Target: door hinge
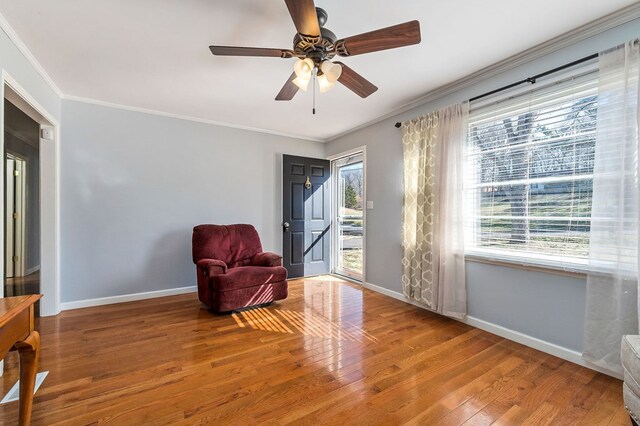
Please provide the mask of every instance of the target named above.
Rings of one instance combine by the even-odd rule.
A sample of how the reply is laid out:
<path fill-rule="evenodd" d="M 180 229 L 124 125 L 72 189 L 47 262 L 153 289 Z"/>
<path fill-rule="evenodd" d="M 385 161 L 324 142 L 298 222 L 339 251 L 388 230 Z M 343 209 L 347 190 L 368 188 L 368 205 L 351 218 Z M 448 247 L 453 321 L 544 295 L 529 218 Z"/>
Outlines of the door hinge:
<path fill-rule="evenodd" d="M 19 215 L 17 212 L 14 212 L 13 215 L 13 219 L 16 220 L 18 219 Z"/>
<path fill-rule="evenodd" d="M 19 257 L 17 256 L 13 256 L 13 259 L 12 259 L 14 263 L 18 262 Z"/>
<path fill-rule="evenodd" d="M 19 176 L 20 173 L 19 170 L 14 170 L 13 173 L 14 176 Z"/>

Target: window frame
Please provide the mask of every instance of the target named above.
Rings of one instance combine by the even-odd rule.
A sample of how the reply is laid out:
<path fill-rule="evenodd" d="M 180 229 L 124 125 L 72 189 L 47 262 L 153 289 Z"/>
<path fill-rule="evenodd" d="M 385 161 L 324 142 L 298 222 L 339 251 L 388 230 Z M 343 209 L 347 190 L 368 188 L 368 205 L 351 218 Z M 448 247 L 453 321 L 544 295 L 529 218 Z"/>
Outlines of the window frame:
<path fill-rule="evenodd" d="M 559 273 L 583 277 L 590 271 L 588 254 L 584 257 L 559 256 L 555 254 L 547 254 L 525 251 L 498 249 L 487 247 L 480 247 L 472 243 L 478 238 L 477 221 L 469 219 L 469 212 L 478 208 L 466 206 L 465 206 L 465 259 L 470 261 L 516 267 L 529 270 L 536 270 L 544 272 Z M 545 78 L 539 81 L 543 88 L 571 79 L 583 76 L 592 76 L 597 85 L 598 75 L 598 60 L 594 59 L 571 69 Z M 526 85 L 514 88 L 470 103 L 470 116 L 476 110 L 517 98 L 540 89 Z M 470 149 L 468 135 L 464 141 L 465 172 L 477 176 L 478 170 L 474 162 L 468 160 Z M 465 179 L 465 204 L 474 198 L 479 202 L 479 197 L 475 197 L 468 194 Z M 473 212 L 473 218 L 481 216 Z"/>

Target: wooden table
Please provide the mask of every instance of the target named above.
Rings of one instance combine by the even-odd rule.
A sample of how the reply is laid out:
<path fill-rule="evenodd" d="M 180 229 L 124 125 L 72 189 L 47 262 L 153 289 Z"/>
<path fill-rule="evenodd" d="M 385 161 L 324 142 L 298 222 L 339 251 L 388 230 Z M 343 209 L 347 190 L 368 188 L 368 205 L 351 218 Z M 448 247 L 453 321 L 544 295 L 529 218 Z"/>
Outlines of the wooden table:
<path fill-rule="evenodd" d="M 0 359 L 4 359 L 10 350 L 18 350 L 20 359 L 19 412 L 19 425 L 30 425 L 34 389 L 40 348 L 40 335 L 34 328 L 34 305 L 43 295 L 28 295 L 14 297 L 0 298 Z"/>

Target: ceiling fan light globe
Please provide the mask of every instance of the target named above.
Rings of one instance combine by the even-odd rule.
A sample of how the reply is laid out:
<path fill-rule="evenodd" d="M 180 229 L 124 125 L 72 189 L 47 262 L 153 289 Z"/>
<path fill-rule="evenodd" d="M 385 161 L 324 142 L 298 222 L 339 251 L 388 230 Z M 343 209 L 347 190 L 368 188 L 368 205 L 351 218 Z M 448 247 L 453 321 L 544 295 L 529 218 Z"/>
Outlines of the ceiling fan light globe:
<path fill-rule="evenodd" d="M 324 61 L 321 65 L 321 69 L 323 73 L 327 78 L 330 83 L 334 83 L 340 78 L 342 71 L 341 65 L 333 63 L 329 61 Z"/>
<path fill-rule="evenodd" d="M 294 71 L 297 77 L 307 80 L 311 78 L 312 73 L 315 65 L 312 59 L 307 58 L 305 59 L 299 59 L 295 62 L 294 67 Z"/>
<path fill-rule="evenodd" d="M 335 86 L 335 82 L 332 82 L 328 79 L 326 74 L 317 77 L 317 79 L 320 93 L 325 93 L 329 91 Z"/>
<path fill-rule="evenodd" d="M 298 76 L 293 81 L 292 79 L 292 83 L 296 85 L 298 88 L 304 92 L 306 92 L 308 88 L 310 80 L 310 78 L 302 78 Z"/>

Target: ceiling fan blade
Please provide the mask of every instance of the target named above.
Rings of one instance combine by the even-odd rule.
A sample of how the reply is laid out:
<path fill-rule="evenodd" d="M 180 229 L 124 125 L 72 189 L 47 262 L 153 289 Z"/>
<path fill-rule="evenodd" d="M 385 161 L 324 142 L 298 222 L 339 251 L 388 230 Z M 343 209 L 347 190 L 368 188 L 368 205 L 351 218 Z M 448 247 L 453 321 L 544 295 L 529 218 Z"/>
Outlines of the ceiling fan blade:
<path fill-rule="evenodd" d="M 404 23 L 338 40 L 336 43 L 337 51 L 340 56 L 351 56 L 406 46 L 420 43 L 421 38 L 419 21 L 415 20 Z"/>
<path fill-rule="evenodd" d="M 210 50 L 214 55 L 227 56 L 242 56 L 265 57 L 274 57 L 289 58 L 294 57 L 294 52 L 287 49 L 265 48 L 244 47 L 222 46 L 210 46 Z"/>
<path fill-rule="evenodd" d="M 292 82 L 296 77 L 295 71 L 289 78 L 276 97 L 275 100 L 280 101 L 287 101 L 292 100 L 295 95 L 299 89 L 297 85 Z"/>
<path fill-rule="evenodd" d="M 298 33 L 302 35 L 313 37 L 318 37 L 321 35 L 315 5 L 313 0 L 285 0 L 288 9 Z"/>
<path fill-rule="evenodd" d="M 342 72 L 338 80 L 342 84 L 364 99 L 379 89 L 370 82 L 350 68 L 344 64 L 337 61 L 333 62 L 342 66 Z"/>

